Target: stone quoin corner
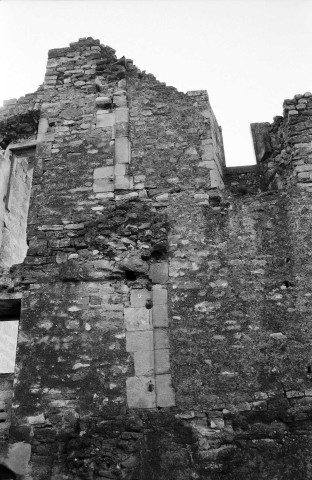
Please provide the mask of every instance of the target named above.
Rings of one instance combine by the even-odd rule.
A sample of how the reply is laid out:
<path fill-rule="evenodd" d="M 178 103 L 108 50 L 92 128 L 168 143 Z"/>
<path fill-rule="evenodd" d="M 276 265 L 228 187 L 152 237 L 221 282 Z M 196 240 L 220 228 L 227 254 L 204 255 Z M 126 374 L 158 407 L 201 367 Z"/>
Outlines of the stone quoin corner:
<path fill-rule="evenodd" d="M 68 47 L 49 51 L 45 80 L 35 93 L 3 103 L 0 120 L 0 479 L 51 480 L 307 480 L 312 478 L 312 119 L 312 93 L 304 93 L 284 102 L 284 114 L 271 123 L 251 124 L 257 164 L 246 167 L 226 167 L 221 130 L 211 108 L 206 91 L 180 92 L 138 69 L 129 58 L 117 58 L 113 49 L 91 38 L 83 38 Z"/>

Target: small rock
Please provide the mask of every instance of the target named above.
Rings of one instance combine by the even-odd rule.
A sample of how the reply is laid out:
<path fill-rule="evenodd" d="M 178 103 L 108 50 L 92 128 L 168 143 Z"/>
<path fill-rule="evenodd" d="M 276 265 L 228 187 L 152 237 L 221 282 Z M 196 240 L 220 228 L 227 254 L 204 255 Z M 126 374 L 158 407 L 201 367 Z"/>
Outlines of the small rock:
<path fill-rule="evenodd" d="M 138 461 L 137 457 L 135 456 L 131 456 L 126 459 L 126 460 L 121 463 L 121 466 L 125 468 L 133 468 L 137 465 Z"/>
<path fill-rule="evenodd" d="M 147 273 L 148 271 L 148 266 L 146 262 L 144 261 L 138 256 L 133 255 L 133 256 L 125 258 L 121 263 L 119 267 L 123 270 L 128 271 L 136 273 Z"/>
<path fill-rule="evenodd" d="M 286 335 L 285 335 L 280 332 L 278 332 L 270 334 L 270 337 L 276 340 L 283 340 L 287 338 Z"/>

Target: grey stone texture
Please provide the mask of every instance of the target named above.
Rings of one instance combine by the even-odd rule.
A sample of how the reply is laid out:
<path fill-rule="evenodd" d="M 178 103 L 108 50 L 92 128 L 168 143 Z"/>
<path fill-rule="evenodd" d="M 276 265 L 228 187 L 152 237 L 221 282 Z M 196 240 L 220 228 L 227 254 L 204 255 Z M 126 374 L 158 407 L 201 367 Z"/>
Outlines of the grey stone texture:
<path fill-rule="evenodd" d="M 168 278 L 168 263 L 164 262 L 160 262 L 162 263 L 155 263 L 150 266 L 150 277 L 153 283 L 159 284 L 163 284 L 167 282 Z"/>
<path fill-rule="evenodd" d="M 153 331 L 149 330 L 144 330 L 146 331 L 141 331 L 137 332 L 129 331 L 126 334 L 126 348 L 128 352 L 146 351 L 150 351 L 154 349 Z"/>
<path fill-rule="evenodd" d="M 126 137 L 119 137 L 121 138 L 116 138 L 115 143 L 115 163 L 118 164 L 126 164 L 130 163 L 130 143 L 128 138 Z"/>
<path fill-rule="evenodd" d="M 139 377 L 132 377 L 127 379 L 127 400 L 129 408 L 155 408 L 156 406 L 155 383 L 154 379 L 150 377 L 141 376 Z"/>
<path fill-rule="evenodd" d="M 125 308 L 124 311 L 125 328 L 129 331 L 133 330 L 137 331 L 138 330 L 148 330 L 152 328 L 151 321 L 151 315 L 150 310 L 146 309 L 146 307 L 140 307 L 136 308 L 132 307 L 133 308 Z"/>
<path fill-rule="evenodd" d="M 0 421 L 0 462 L 21 476 L 35 480 L 113 479 L 220 480 L 311 479 L 311 302 L 311 188 L 312 93 L 307 92 L 285 101 L 283 114 L 271 123 L 252 125 L 257 166 L 226 168 L 221 132 L 205 91 L 179 92 L 135 67 L 130 59 L 116 57 L 114 50 L 91 38 L 83 38 L 68 47 L 50 50 L 45 81 L 35 93 L 6 102 L 0 113 L 0 297 L 7 301 L 15 295 L 22 297 L 21 317 L 14 383 L 0 375 Z M 11 166 L 10 155 L 17 156 L 16 171 Z M 10 408 L 14 389 L 14 409 Z"/>

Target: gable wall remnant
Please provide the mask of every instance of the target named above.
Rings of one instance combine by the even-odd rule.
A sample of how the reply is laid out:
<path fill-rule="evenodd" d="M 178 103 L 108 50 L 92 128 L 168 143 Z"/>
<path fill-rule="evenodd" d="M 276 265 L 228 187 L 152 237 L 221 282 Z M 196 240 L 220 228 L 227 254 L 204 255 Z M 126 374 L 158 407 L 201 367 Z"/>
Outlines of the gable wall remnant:
<path fill-rule="evenodd" d="M 225 164 L 222 135 L 205 91 L 181 93 L 135 67 L 130 59 L 116 57 L 114 50 L 89 37 L 64 48 L 50 51 L 44 84 L 34 94 L 9 102 L 0 113 L 1 148 L 36 142 L 27 225 L 26 259 L 1 265 L 0 299 L 22 298 L 12 409 L 10 378 L 0 376 L 0 400 L 7 422 L 0 440 L 0 465 L 22 478 L 61 480 L 87 479 L 166 480 L 292 479 L 305 480 L 311 478 L 311 426 L 312 378 L 310 325 L 311 309 L 311 231 L 309 166 L 310 162 L 310 93 L 285 102 L 285 116 L 276 118 L 272 124 L 252 124 L 257 166 L 228 168 Z M 3 160 L 0 166 L 9 178 L 8 164 Z M 5 212 L 0 205 L 0 219 L 3 223 Z M 8 414 L 11 408 L 11 426 L 8 430 Z"/>

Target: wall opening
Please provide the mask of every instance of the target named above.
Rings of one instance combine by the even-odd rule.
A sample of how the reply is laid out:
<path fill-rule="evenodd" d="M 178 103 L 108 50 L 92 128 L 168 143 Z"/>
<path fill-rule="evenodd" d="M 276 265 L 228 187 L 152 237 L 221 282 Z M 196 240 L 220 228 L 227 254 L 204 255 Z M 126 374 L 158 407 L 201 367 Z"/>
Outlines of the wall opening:
<path fill-rule="evenodd" d="M 16 145 L 9 146 L 5 154 L 1 156 L 0 163 L 0 169 L 4 174 L 0 187 L 0 193 L 2 198 L 0 200 L 0 266 L 5 267 L 9 267 L 15 264 L 22 263 L 27 253 L 27 242 L 26 238 L 27 220 L 35 156 L 35 148 L 33 145 L 29 147 Z"/>
<path fill-rule="evenodd" d="M 7 374 L 14 373 L 18 331 L 21 308 L 21 299 L 0 299 L 0 374 Z"/>

